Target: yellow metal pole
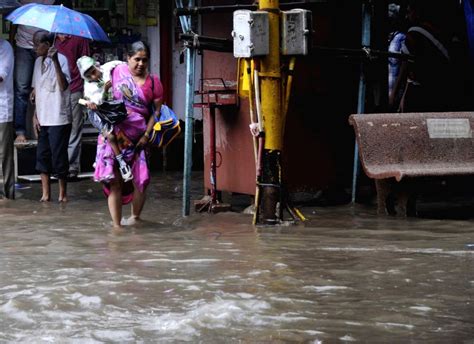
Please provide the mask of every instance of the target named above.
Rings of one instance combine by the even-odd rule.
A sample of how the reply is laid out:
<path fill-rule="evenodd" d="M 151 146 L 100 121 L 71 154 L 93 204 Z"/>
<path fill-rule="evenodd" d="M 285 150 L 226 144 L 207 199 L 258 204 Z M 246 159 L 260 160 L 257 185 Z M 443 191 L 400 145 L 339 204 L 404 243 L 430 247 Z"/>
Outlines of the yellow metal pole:
<path fill-rule="evenodd" d="M 283 146 L 282 134 L 283 124 L 281 118 L 281 85 L 280 62 L 280 29 L 279 0 L 260 0 L 258 9 L 268 11 L 269 19 L 269 54 L 261 59 L 260 71 L 261 87 L 261 98 L 263 118 L 265 125 L 265 133 L 266 137 L 265 144 L 265 149 L 272 150 L 282 150 Z"/>
<path fill-rule="evenodd" d="M 260 70 L 259 75 L 260 79 L 261 101 L 261 105 L 264 128 L 265 141 L 261 164 L 262 164 L 262 174 L 259 181 L 259 187 L 261 191 L 261 200 L 256 211 L 262 218 L 256 221 L 272 225 L 280 223 L 282 219 L 282 211 L 284 207 L 282 203 L 281 172 L 281 153 L 283 146 L 283 128 L 284 124 L 282 116 L 282 103 L 281 99 L 282 95 L 280 51 L 280 13 L 278 0 L 259 0 L 259 10 L 268 12 L 269 22 L 269 54 L 260 59 Z"/>

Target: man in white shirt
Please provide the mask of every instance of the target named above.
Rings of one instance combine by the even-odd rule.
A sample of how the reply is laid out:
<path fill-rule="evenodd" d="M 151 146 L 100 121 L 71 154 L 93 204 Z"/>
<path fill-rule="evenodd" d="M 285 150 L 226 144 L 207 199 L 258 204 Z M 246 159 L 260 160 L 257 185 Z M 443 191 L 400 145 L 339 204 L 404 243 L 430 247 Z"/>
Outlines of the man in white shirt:
<path fill-rule="evenodd" d="M 58 53 L 57 49 L 53 47 L 54 35 L 44 31 L 39 31 L 34 34 L 34 47 L 37 57 L 34 67 L 32 85 L 33 89 L 31 97 L 36 106 L 33 122 L 38 135 L 36 170 L 40 172 L 42 184 L 42 201 L 46 202 L 50 201 L 50 177 L 52 173 L 59 179 L 59 202 L 67 202 L 66 187 L 66 181 L 69 169 L 68 147 L 71 130 L 72 111 L 69 85 L 71 81 L 67 58 L 63 55 Z"/>
<path fill-rule="evenodd" d="M 13 78 L 14 56 L 12 46 L 5 40 L 0 37 L 0 163 L 2 167 L 3 181 L 3 197 L 10 199 L 14 199 L 15 195 L 14 160 L 14 156 L 13 152 L 14 148 L 13 107 Z"/>
<path fill-rule="evenodd" d="M 10 43 L 15 47 L 15 66 L 14 85 L 15 89 L 14 96 L 14 113 L 16 137 L 16 142 L 26 142 L 26 123 L 28 104 L 28 98 L 31 91 L 31 84 L 33 68 L 36 55 L 33 49 L 33 36 L 39 29 L 34 27 L 22 25 L 13 25 L 10 34 Z M 36 3 L 50 5 L 54 3 L 54 0 L 20 0 L 19 2 L 23 5 L 31 3 Z"/>

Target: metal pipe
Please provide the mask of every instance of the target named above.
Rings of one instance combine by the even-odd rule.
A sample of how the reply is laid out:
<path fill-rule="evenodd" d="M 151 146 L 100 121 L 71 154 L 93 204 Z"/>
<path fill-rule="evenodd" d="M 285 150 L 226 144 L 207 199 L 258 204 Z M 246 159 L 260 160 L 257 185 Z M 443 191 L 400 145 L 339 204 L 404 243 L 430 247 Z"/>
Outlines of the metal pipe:
<path fill-rule="evenodd" d="M 256 10 L 259 8 L 258 5 L 254 5 L 252 4 L 248 5 L 240 4 L 235 5 L 209 6 L 194 7 L 190 6 L 182 8 L 175 9 L 175 15 L 178 16 L 194 15 L 212 13 L 221 13 L 232 12 L 236 10 Z M 279 7 L 286 8 L 290 8 L 305 7 L 314 5 L 318 2 L 312 1 L 302 1 L 298 2 L 281 3 Z"/>
<path fill-rule="evenodd" d="M 249 82 L 249 108 L 250 124 L 257 123 L 258 126 L 258 118 L 256 118 L 254 106 L 254 85 L 252 81 L 253 73 L 253 60 L 246 60 L 246 71 Z M 254 154 L 256 169 L 258 168 L 258 146 L 257 137 L 252 133 L 252 137 Z M 240 69 L 240 59 L 238 62 Z M 236 78 L 240 78 L 239 74 Z"/>
<path fill-rule="evenodd" d="M 322 54 L 333 57 L 334 55 L 344 57 L 365 57 L 369 59 L 384 57 L 389 58 L 397 58 L 401 60 L 415 60 L 413 55 L 392 52 L 366 48 L 357 49 L 341 48 L 335 48 L 320 46 L 313 46 L 310 50 L 316 51 L 320 54 Z"/>
<path fill-rule="evenodd" d="M 194 98 L 194 87 L 196 51 L 193 47 L 188 47 L 186 51 L 186 99 L 185 116 L 186 120 L 185 125 L 184 163 L 183 174 L 183 193 L 182 216 L 189 216 L 190 212 L 190 190 L 192 166 L 192 150 L 194 122 L 193 114 Z M 184 31 L 191 32 L 191 19 L 188 15 L 187 19 L 180 17 L 181 23 Z M 182 7 L 182 0 L 176 0 L 177 7 Z M 194 6 L 194 0 L 189 0 L 189 5 Z"/>
<path fill-rule="evenodd" d="M 259 132 L 263 132 L 264 130 L 264 126 L 262 112 L 261 108 L 260 87 L 259 74 L 258 76 L 259 71 L 256 67 L 254 70 L 254 79 L 255 99 L 255 103 L 256 107 L 258 124 L 259 128 Z"/>
<path fill-rule="evenodd" d="M 284 132 L 286 120 L 289 104 L 291 93 L 294 69 L 295 69 L 296 57 L 292 56 L 290 59 L 288 69 L 287 84 L 286 82 L 285 92 L 284 96 L 285 96 L 283 105 L 282 118 L 283 124 L 283 132 L 282 137 L 284 137 Z"/>
<path fill-rule="evenodd" d="M 179 17 L 179 19 L 184 33 L 190 31 L 190 27 L 191 21 L 190 23 L 190 18 L 188 15 L 186 18 L 182 16 Z M 182 0 L 176 0 L 176 9 L 183 8 L 183 5 Z"/>
<path fill-rule="evenodd" d="M 208 50 L 226 52 L 233 52 L 233 41 L 230 39 L 225 39 L 212 37 L 193 34 L 186 33 L 184 34 L 180 34 L 180 39 L 185 41 L 186 46 L 193 45 L 195 49 L 204 50 L 202 49 Z"/>
<path fill-rule="evenodd" d="M 195 35 L 186 33 L 180 34 L 180 39 L 188 40 L 192 40 L 197 36 L 197 38 L 200 42 L 219 43 L 226 44 L 230 43 L 232 46 L 233 42 L 232 39 L 219 38 L 201 35 Z"/>
<path fill-rule="evenodd" d="M 259 73 L 259 64 L 252 58 L 253 84 L 254 96 L 259 133 L 257 147 L 256 179 L 256 184 L 255 203 L 254 201 L 255 209 L 253 219 L 253 223 L 255 226 L 258 222 L 260 210 L 260 202 L 261 198 L 260 185 L 262 173 L 262 161 L 264 145 L 265 144 L 264 137 L 264 133 L 263 118 L 261 113 L 260 92 L 260 85 L 258 73 Z"/>
<path fill-rule="evenodd" d="M 212 104 L 209 109 L 210 119 L 209 123 L 210 125 L 209 129 L 210 129 L 210 171 L 211 198 L 211 203 L 209 209 L 210 212 L 213 206 L 217 203 L 217 190 L 216 167 L 216 121 L 215 108 Z"/>
<path fill-rule="evenodd" d="M 370 2 L 364 2 L 362 5 L 362 47 L 369 47 L 371 40 L 371 6 L 372 6 Z M 364 69 L 364 62 L 362 61 L 360 65 L 360 77 L 359 81 L 358 104 L 357 113 L 361 114 L 365 112 L 366 86 L 366 81 Z M 352 187 L 351 202 L 355 203 L 357 187 L 357 180 L 359 172 L 359 151 L 357 141 L 355 141 L 354 152 L 353 172 Z"/>
<path fill-rule="evenodd" d="M 225 5 L 221 6 L 213 6 L 193 7 L 191 6 L 183 8 L 175 8 L 175 15 L 179 17 L 181 16 L 194 15 L 212 13 L 232 12 L 236 10 L 255 10 L 259 7 L 256 5 Z"/>

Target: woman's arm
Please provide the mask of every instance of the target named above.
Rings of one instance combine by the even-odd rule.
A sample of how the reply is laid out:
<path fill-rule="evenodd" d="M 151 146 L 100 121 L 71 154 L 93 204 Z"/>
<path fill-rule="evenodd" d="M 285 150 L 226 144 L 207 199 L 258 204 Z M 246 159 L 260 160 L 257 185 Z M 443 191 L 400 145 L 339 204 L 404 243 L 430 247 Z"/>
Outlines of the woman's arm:
<path fill-rule="evenodd" d="M 163 101 L 161 98 L 154 100 L 154 104 L 155 112 L 150 116 L 145 134 L 147 134 L 149 137 L 151 133 L 154 125 L 155 123 L 155 117 L 159 119 L 160 117 L 160 112 Z"/>
<path fill-rule="evenodd" d="M 149 142 L 155 121 L 155 116 L 159 119 L 160 115 L 160 111 L 163 100 L 160 98 L 154 100 L 154 106 L 156 110 L 155 110 L 154 114 L 151 114 L 147 124 L 147 127 L 145 131 L 138 144 L 140 146 L 144 146 Z"/>

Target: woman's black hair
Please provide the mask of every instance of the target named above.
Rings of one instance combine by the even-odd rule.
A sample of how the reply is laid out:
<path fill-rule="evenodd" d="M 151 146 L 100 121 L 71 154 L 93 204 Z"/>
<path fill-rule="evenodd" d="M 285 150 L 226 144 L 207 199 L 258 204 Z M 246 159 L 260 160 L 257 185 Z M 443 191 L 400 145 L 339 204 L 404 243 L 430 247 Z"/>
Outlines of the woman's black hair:
<path fill-rule="evenodd" d="M 34 38 L 36 41 L 37 39 L 39 43 L 49 43 L 50 46 L 52 46 L 54 42 L 55 36 L 55 34 L 49 32 L 44 30 L 39 30 L 34 34 Z"/>
<path fill-rule="evenodd" d="M 146 43 L 145 43 L 141 41 L 137 41 L 132 44 L 131 47 L 128 52 L 128 57 L 131 57 L 143 50 L 148 58 L 150 57 L 150 50 Z"/>

